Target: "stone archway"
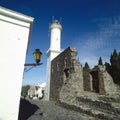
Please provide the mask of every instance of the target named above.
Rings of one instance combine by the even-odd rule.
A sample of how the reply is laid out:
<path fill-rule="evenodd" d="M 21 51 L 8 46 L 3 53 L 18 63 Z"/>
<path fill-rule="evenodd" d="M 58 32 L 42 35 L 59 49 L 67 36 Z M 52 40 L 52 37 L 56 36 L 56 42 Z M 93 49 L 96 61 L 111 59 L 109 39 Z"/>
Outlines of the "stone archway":
<path fill-rule="evenodd" d="M 93 89 L 96 93 L 99 93 L 99 82 L 98 71 L 97 70 L 95 71 L 91 71 L 90 73 L 92 76 L 92 81 L 93 79 L 92 83 Z"/>

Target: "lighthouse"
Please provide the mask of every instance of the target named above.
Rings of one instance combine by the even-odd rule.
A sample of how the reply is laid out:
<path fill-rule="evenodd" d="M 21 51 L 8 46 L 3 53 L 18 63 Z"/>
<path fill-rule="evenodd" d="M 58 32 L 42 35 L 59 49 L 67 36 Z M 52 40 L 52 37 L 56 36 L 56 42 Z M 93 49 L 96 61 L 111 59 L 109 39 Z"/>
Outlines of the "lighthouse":
<path fill-rule="evenodd" d="M 47 74 L 46 83 L 45 96 L 45 100 L 49 100 L 50 98 L 50 79 L 51 65 L 51 61 L 57 56 L 61 53 L 61 35 L 62 27 L 59 21 L 58 20 L 54 20 L 50 26 L 49 28 L 50 30 L 50 47 L 47 52 Z"/>

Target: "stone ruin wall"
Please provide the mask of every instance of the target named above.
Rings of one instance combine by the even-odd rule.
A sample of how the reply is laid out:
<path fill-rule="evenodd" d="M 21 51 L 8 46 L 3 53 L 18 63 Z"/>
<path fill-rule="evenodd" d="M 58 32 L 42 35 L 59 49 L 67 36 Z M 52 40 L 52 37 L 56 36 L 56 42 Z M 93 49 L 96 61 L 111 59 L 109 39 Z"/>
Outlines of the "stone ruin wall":
<path fill-rule="evenodd" d="M 51 74 L 50 93 L 50 100 L 66 102 L 73 102 L 76 97 L 81 95 L 84 94 L 84 91 L 94 92 L 100 94 L 104 95 L 108 95 L 119 94 L 120 96 L 120 90 L 118 86 L 113 83 L 113 80 L 109 73 L 106 70 L 104 65 L 102 66 L 97 66 L 91 70 L 86 71 L 82 69 L 82 68 L 78 60 L 76 60 L 77 52 L 77 50 L 73 47 L 69 47 L 65 50 L 54 59 L 51 63 Z"/>
<path fill-rule="evenodd" d="M 83 69 L 83 82 L 84 80 L 83 85 L 85 91 L 93 91 L 92 77 L 91 73 L 90 75 L 90 70 L 88 69 Z"/>
<path fill-rule="evenodd" d="M 113 82 L 113 78 L 111 76 L 106 70 L 105 66 L 103 65 L 97 65 L 99 66 L 95 66 L 92 70 L 89 70 L 89 73 L 88 71 L 86 77 L 84 74 L 84 84 L 88 84 L 87 88 L 89 86 L 90 89 L 87 89 L 87 91 L 92 91 L 97 93 L 101 95 L 109 95 L 109 96 L 117 94 L 116 95 L 119 93 L 119 86 L 117 85 Z M 86 83 L 86 80 L 90 82 Z M 90 77 L 87 77 L 88 76 Z"/>
<path fill-rule="evenodd" d="M 50 100 L 59 101 L 66 101 L 72 102 L 73 98 L 74 99 L 76 95 L 77 96 L 83 92 L 83 73 L 82 68 L 78 60 L 76 60 L 77 52 L 77 50 L 76 49 L 72 47 L 69 47 L 65 50 L 59 55 L 51 62 L 51 74 L 50 91 Z"/>
<path fill-rule="evenodd" d="M 117 95 L 119 94 L 120 96 L 120 93 L 119 86 L 113 82 L 113 78 L 111 76 L 106 70 L 105 66 L 104 65 L 100 66 L 99 64 L 98 68 L 98 72 L 99 82 L 99 94 L 108 95 L 112 96 Z"/>
<path fill-rule="evenodd" d="M 65 50 L 54 59 L 51 63 L 51 72 L 50 93 L 50 100 L 54 101 L 65 107 L 69 109 L 75 110 L 79 112 L 87 114 L 96 118 L 96 119 L 101 118 L 99 119 L 111 120 L 116 119 L 116 120 L 120 119 L 120 89 L 117 85 L 113 83 L 113 80 L 106 70 L 104 65 L 102 66 L 97 66 L 91 70 L 89 70 L 85 71 L 81 66 L 78 60 L 76 60 L 77 53 L 76 49 L 72 47 L 69 47 Z"/>

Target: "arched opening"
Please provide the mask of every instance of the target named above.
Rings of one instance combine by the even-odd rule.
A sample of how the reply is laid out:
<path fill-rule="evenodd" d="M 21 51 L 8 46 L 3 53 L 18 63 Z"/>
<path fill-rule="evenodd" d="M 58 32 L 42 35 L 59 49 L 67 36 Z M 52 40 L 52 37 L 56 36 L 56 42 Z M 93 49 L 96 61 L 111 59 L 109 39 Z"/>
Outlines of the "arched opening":
<path fill-rule="evenodd" d="M 90 73 L 92 76 L 92 82 L 93 90 L 97 93 L 99 93 L 99 82 L 98 71 L 97 70 L 95 71 L 91 71 Z"/>

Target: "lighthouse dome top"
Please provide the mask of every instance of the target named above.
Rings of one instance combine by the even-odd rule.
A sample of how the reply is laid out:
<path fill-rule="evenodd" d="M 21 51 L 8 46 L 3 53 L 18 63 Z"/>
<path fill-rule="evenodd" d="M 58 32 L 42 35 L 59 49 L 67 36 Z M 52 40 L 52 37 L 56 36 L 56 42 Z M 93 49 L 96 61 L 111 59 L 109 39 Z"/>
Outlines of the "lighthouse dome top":
<path fill-rule="evenodd" d="M 59 21 L 58 20 L 54 20 L 52 24 L 50 26 L 50 30 L 54 28 L 60 28 L 58 29 L 62 30 L 62 27 Z"/>

